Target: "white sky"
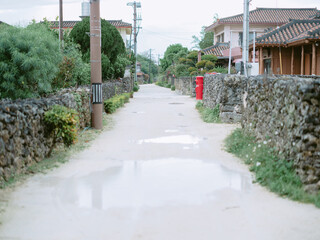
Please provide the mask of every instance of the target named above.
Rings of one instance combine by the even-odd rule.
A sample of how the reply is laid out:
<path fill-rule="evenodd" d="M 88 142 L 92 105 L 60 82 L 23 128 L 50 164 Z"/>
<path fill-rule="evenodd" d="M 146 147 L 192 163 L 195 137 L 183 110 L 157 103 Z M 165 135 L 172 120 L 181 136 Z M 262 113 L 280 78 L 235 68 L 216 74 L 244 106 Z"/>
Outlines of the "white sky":
<path fill-rule="evenodd" d="M 167 47 L 171 44 L 180 43 L 188 48 L 192 48 L 192 35 L 199 35 L 202 26 L 207 26 L 211 24 L 215 13 L 221 18 L 238 14 L 243 13 L 243 0 L 198 0 L 194 1 L 178 0 L 140 0 L 142 6 L 141 10 L 142 18 L 142 29 L 139 34 L 138 39 L 138 52 L 142 53 L 152 48 L 154 60 L 158 58 L 158 54 L 163 54 Z M 33 19 L 40 21 L 45 17 L 49 20 L 55 20 L 59 13 L 59 0 L 0 0 L 0 20 L 9 24 L 16 25 L 25 25 Z M 130 0 L 101 0 L 101 17 L 110 20 L 122 20 L 126 22 L 132 23 L 133 15 L 133 8 L 126 5 Z M 250 10 L 260 7 L 303 8 L 315 8 L 320 9 L 320 0 L 252 0 L 250 6 Z M 81 13 L 81 2 L 84 0 L 63 0 L 64 6 L 64 20 L 78 20 Z"/>

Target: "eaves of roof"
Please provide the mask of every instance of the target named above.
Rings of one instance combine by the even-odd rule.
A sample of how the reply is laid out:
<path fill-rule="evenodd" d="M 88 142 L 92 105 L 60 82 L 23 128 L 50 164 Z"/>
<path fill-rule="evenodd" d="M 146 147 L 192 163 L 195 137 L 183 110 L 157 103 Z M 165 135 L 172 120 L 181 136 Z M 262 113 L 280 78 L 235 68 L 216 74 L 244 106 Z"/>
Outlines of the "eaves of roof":
<path fill-rule="evenodd" d="M 249 20 L 250 18 L 250 24 L 260 24 L 281 25 L 287 23 L 292 19 L 309 19 L 312 17 L 319 15 L 320 11 L 315 8 L 257 8 L 254 10 L 250 11 Z M 220 19 L 219 19 L 214 23 L 206 28 L 205 31 L 209 31 L 220 25 L 225 24 L 229 25 L 232 24 L 243 24 L 243 14 L 236 15 Z"/>

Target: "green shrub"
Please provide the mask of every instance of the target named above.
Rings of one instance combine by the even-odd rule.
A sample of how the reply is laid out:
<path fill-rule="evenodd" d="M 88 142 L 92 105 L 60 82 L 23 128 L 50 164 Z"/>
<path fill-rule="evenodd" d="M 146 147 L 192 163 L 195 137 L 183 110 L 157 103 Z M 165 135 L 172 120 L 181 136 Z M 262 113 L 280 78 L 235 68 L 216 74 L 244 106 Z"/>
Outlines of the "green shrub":
<path fill-rule="evenodd" d="M 37 97 L 41 95 L 52 91 L 51 83 L 56 76 L 59 70 L 58 66 L 62 59 L 61 53 L 59 50 L 59 42 L 56 38 L 53 33 L 49 31 L 45 26 L 37 24 L 32 24 L 25 28 L 19 28 L 7 26 L 1 28 L 0 35 L 0 98 L 13 98 L 11 99 Z"/>
<path fill-rule="evenodd" d="M 175 86 L 173 86 L 175 85 L 171 86 L 171 90 L 174 91 L 175 91 Z"/>
<path fill-rule="evenodd" d="M 275 192 L 282 196 L 295 200 L 307 203 L 313 203 L 318 207 L 320 207 L 320 193 L 316 194 L 309 194 L 304 191 L 302 183 L 293 166 L 293 163 L 288 161 L 275 150 L 269 146 L 267 141 L 261 142 L 257 142 L 256 138 L 241 129 L 236 129 L 226 140 L 226 147 L 227 151 L 234 154 L 238 157 L 244 160 L 244 162 L 250 166 L 250 170 L 256 173 L 256 181 L 262 185 L 268 187 L 273 192 Z"/>
<path fill-rule="evenodd" d="M 117 109 L 121 107 L 126 103 L 128 103 L 130 98 L 132 95 L 132 93 L 123 93 L 125 94 L 117 95 L 116 95 L 113 97 L 104 101 L 104 106 L 105 112 L 109 114 L 114 113 Z"/>
<path fill-rule="evenodd" d="M 157 86 L 164 87 L 165 87 L 166 83 L 163 81 L 158 81 L 155 83 Z"/>
<path fill-rule="evenodd" d="M 135 82 L 133 89 L 134 92 L 138 92 L 140 88 L 138 84 L 136 83 Z"/>
<path fill-rule="evenodd" d="M 220 109 L 219 104 L 216 105 L 214 109 L 207 108 L 204 106 L 202 101 L 198 101 L 196 105 L 196 109 L 199 111 L 200 115 L 204 122 L 211 123 L 219 123 L 221 122 L 220 117 Z"/>
<path fill-rule="evenodd" d="M 45 112 L 44 117 L 44 121 L 46 124 L 49 133 L 53 135 L 53 141 L 52 146 L 48 155 L 50 155 L 54 147 L 57 142 L 62 141 L 64 145 L 68 147 L 72 145 L 77 139 L 77 133 L 79 126 L 79 119 L 77 111 L 68 108 L 63 106 L 58 105 L 54 105 L 49 111 Z"/>

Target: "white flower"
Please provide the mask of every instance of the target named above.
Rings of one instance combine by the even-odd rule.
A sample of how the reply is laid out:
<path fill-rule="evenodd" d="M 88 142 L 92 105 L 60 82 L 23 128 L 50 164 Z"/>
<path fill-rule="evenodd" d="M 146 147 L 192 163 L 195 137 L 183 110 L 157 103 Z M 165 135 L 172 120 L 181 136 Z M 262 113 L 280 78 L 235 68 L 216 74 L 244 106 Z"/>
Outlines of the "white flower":
<path fill-rule="evenodd" d="M 294 141 L 292 144 L 294 147 L 296 145 Z"/>
<path fill-rule="evenodd" d="M 256 165 L 256 166 L 260 166 L 261 164 L 261 162 L 257 162 Z"/>
<path fill-rule="evenodd" d="M 249 125 L 251 128 L 252 124 L 252 123 L 250 123 Z"/>
<path fill-rule="evenodd" d="M 247 158 L 250 156 L 246 155 L 246 159 Z"/>
<path fill-rule="evenodd" d="M 264 141 L 263 144 L 266 145 L 267 143 L 267 141 Z"/>
<path fill-rule="evenodd" d="M 259 148 L 262 146 L 259 144 L 258 147 Z"/>
<path fill-rule="evenodd" d="M 279 134 L 277 130 L 275 133 L 275 135 L 278 135 Z"/>

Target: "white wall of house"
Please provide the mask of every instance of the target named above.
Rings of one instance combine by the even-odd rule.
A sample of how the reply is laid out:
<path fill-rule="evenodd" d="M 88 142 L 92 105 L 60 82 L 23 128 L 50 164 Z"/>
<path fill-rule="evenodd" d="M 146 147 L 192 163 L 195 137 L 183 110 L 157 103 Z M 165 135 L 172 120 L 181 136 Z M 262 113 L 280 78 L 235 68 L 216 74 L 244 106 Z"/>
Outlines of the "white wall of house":
<path fill-rule="evenodd" d="M 214 44 L 217 44 L 222 34 L 224 35 L 224 42 L 229 42 L 230 40 L 230 33 L 232 30 L 232 39 L 231 41 L 232 47 L 241 47 L 239 44 L 239 34 L 243 32 L 243 26 L 242 24 L 239 24 L 235 25 L 220 25 L 213 29 L 214 35 Z M 259 36 L 263 34 L 267 28 L 271 27 L 275 27 L 274 26 L 268 25 L 251 25 L 250 28 L 250 32 L 256 32 L 256 36 Z"/>

